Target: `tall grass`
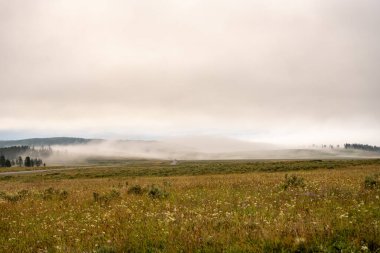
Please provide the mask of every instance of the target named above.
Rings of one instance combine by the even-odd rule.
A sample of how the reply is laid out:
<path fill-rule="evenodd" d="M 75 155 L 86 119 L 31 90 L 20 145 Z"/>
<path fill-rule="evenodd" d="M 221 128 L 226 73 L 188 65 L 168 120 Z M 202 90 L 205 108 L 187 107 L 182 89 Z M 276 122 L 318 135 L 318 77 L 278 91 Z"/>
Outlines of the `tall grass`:
<path fill-rule="evenodd" d="M 262 172 L 230 174 L 163 177 L 119 177 L 58 179 L 41 176 L 30 181 L 15 177 L 0 183 L 0 252 L 223 252 L 277 252 L 281 251 L 298 252 L 310 251 L 319 252 L 355 252 L 380 250 L 380 189 L 376 187 L 368 189 L 364 183 L 367 176 L 379 174 L 380 166 L 368 164 L 357 167 L 342 167 L 338 170 L 324 169 L 297 171 L 295 180 L 292 176 L 285 177 L 286 172 Z M 283 188 L 284 183 L 288 183 L 289 187 Z"/>

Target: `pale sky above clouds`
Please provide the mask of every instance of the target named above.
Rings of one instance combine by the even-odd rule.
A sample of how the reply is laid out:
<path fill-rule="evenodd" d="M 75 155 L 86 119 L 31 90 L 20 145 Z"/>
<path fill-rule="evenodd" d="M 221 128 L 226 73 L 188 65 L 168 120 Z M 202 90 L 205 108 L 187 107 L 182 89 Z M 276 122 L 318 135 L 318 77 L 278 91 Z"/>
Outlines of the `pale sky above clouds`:
<path fill-rule="evenodd" d="M 117 0 L 0 0 L 0 82 L 1 92 L 0 139 L 8 139 L 40 136 L 66 136 L 116 138 L 160 138 L 188 135 L 217 135 L 261 142 L 297 144 L 359 142 L 380 145 L 380 14 L 380 0 L 251 0 L 219 1 L 137 0 L 133 1 Z"/>

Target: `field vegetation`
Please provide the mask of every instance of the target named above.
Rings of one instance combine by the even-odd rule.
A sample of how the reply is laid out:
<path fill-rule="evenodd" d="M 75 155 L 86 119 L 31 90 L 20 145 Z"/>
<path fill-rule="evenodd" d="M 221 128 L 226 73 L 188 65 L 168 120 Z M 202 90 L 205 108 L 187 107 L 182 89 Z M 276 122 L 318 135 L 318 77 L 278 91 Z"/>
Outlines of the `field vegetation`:
<path fill-rule="evenodd" d="M 92 165 L 74 167 L 70 170 L 21 175 L 0 175 L 0 252 L 7 252 L 282 252 L 380 252 L 380 160 L 302 161 L 214 161 L 182 162 L 175 166 L 166 161 L 119 161 L 92 161 Z"/>

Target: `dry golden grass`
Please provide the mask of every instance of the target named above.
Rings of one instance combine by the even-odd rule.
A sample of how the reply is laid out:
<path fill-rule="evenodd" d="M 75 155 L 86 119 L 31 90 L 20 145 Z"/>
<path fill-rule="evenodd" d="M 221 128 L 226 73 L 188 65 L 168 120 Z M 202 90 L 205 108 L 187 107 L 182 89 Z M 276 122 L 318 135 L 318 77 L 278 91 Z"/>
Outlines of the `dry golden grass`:
<path fill-rule="evenodd" d="M 380 188 L 366 189 L 364 185 L 365 176 L 380 173 L 380 167 L 374 164 L 337 169 L 325 169 L 290 172 L 300 178 L 304 178 L 304 186 L 295 186 L 283 187 L 286 172 L 262 172 L 238 174 L 161 177 L 118 177 L 94 179 L 45 179 L 42 175 L 40 180 L 9 180 L 0 181 L 0 251 L 5 252 L 218 252 L 243 252 L 312 251 L 316 252 L 365 251 L 373 251 L 380 250 Z M 128 191 L 133 185 L 140 185 L 144 190 L 142 194 L 134 194 Z M 170 194 L 150 195 L 148 192 L 152 185 L 157 185 L 156 192 Z"/>

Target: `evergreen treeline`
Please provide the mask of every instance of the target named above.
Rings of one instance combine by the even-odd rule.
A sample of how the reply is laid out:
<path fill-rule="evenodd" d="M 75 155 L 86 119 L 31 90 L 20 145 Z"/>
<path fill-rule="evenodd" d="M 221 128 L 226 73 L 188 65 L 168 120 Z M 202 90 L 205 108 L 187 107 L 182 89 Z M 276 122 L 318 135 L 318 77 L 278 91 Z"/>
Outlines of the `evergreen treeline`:
<path fill-rule="evenodd" d="M 44 146 L 63 145 L 67 145 L 84 144 L 95 141 L 101 141 L 101 139 L 85 139 L 81 138 L 63 137 L 56 137 L 52 138 L 37 138 L 18 140 L 0 140 L 0 147 L 21 146 L 30 146 L 30 147 L 34 146 L 39 147 Z"/>
<path fill-rule="evenodd" d="M 42 147 L 37 149 L 33 147 L 25 146 L 12 146 L 10 147 L 0 148 L 0 167 L 23 166 L 27 167 L 31 167 L 45 165 L 40 157 L 47 157 L 52 154 L 53 150 L 49 147 Z"/>
<path fill-rule="evenodd" d="M 13 159 L 11 160 L 7 158 L 3 155 L 0 155 L 0 167 L 9 167 L 16 166 L 23 167 L 21 166 L 30 167 L 34 167 L 34 166 L 38 167 L 42 165 L 45 166 L 45 162 L 44 164 L 42 160 L 43 159 L 35 158 L 34 159 L 28 156 L 24 157 L 26 158 L 24 160 L 20 155 L 17 159 Z"/>
<path fill-rule="evenodd" d="M 345 145 L 344 143 L 344 148 L 347 149 L 354 149 L 363 150 L 367 151 L 380 152 L 380 147 L 368 145 L 366 144 L 350 144 L 346 143 Z"/>
<path fill-rule="evenodd" d="M 20 156 L 41 157 L 44 158 L 50 156 L 53 152 L 50 146 L 46 147 L 36 148 L 28 146 L 10 146 L 12 147 L 8 147 L 0 148 L 0 154 L 5 156 L 6 157 L 11 160 L 17 159 Z"/>

